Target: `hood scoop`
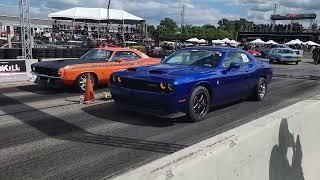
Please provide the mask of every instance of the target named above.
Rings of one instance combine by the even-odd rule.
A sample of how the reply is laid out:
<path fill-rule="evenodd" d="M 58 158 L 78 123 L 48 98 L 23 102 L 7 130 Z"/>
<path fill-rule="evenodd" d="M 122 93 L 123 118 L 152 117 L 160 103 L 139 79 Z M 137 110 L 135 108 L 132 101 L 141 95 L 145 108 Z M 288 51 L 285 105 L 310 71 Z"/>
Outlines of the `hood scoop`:
<path fill-rule="evenodd" d="M 160 74 L 160 75 L 165 73 L 165 72 L 158 70 L 150 70 L 149 73 L 152 74 Z"/>

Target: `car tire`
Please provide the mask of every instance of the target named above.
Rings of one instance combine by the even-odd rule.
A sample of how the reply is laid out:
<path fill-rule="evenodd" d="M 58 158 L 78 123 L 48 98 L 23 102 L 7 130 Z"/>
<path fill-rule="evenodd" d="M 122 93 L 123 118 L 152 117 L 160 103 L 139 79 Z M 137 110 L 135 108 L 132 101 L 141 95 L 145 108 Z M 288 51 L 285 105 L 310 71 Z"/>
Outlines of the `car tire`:
<path fill-rule="evenodd" d="M 87 73 L 82 73 L 84 74 L 81 74 L 77 77 L 76 84 L 75 83 L 77 90 L 84 92 L 82 91 L 85 91 L 86 85 Z M 90 74 L 91 79 L 93 86 L 94 88 L 95 86 L 97 81 L 93 74 Z"/>
<path fill-rule="evenodd" d="M 299 61 L 296 61 L 296 65 L 300 64 L 299 63 Z"/>
<path fill-rule="evenodd" d="M 265 97 L 267 93 L 267 83 L 265 78 L 260 77 L 258 80 L 257 84 L 254 90 L 253 99 L 257 101 L 262 101 Z"/>
<path fill-rule="evenodd" d="M 192 93 L 188 104 L 188 115 L 190 119 L 191 122 L 196 122 L 204 120 L 209 111 L 210 107 L 210 96 L 208 91 L 205 87 L 201 86 L 199 86 L 195 88 Z"/>

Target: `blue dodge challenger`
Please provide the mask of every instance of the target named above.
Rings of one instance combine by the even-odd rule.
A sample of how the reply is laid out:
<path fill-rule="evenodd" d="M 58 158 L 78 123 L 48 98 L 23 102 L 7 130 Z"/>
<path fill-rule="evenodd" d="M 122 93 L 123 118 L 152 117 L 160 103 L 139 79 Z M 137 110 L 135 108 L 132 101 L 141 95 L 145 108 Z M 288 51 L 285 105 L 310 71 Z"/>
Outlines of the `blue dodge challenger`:
<path fill-rule="evenodd" d="M 162 60 L 161 64 L 127 69 L 113 73 L 110 78 L 109 88 L 115 102 L 131 110 L 168 118 L 173 118 L 185 115 L 188 115 L 191 121 L 199 121 L 204 120 L 211 106 L 217 106 L 239 100 L 240 99 L 250 97 L 258 101 L 263 100 L 267 92 L 267 87 L 272 78 L 272 70 L 269 64 L 257 60 L 251 55 L 243 50 L 232 48 L 204 47 L 193 47 L 176 51 L 176 52 Z"/>

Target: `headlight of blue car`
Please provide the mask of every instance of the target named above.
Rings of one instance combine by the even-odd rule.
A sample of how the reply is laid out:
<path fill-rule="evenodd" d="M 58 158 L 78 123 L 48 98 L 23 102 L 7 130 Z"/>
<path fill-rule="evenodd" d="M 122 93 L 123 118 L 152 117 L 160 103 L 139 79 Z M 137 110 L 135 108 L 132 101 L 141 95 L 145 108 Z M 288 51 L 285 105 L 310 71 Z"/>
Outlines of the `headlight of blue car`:
<path fill-rule="evenodd" d="M 159 86 L 161 90 L 166 90 L 173 91 L 174 89 L 174 85 L 169 83 L 160 83 Z"/>

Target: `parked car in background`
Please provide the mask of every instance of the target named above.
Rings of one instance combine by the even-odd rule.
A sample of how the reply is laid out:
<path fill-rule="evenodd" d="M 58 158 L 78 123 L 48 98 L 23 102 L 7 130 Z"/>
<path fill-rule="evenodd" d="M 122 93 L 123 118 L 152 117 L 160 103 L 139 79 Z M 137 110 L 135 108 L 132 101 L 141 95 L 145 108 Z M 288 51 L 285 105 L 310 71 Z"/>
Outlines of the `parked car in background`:
<path fill-rule="evenodd" d="M 255 50 L 248 50 L 249 53 L 256 57 L 261 57 L 262 54 L 259 52 Z"/>
<path fill-rule="evenodd" d="M 257 48 L 257 52 L 258 50 L 261 54 L 261 57 L 268 58 L 268 55 L 271 49 L 276 48 L 285 48 L 285 46 L 280 44 L 276 45 L 277 44 L 272 44 L 270 45 L 265 45 L 261 47 Z"/>
<path fill-rule="evenodd" d="M 251 97 L 256 100 L 261 101 L 266 95 L 268 85 L 272 78 L 272 70 L 269 64 L 257 60 L 251 55 L 245 51 L 233 48 L 224 48 L 201 46 L 178 50 L 174 53 L 166 58 L 158 65 L 147 66 L 132 68 L 112 73 L 109 88 L 113 98 L 122 107 L 131 110 L 163 117 L 172 118 L 187 115 L 193 121 L 199 121 L 204 119 L 209 111 L 210 107 L 224 104 L 244 98 Z"/>
<path fill-rule="evenodd" d="M 78 59 L 72 59 L 41 62 L 32 65 L 32 73 L 37 76 L 36 84 L 37 83 L 42 86 L 48 86 L 58 84 L 62 84 L 68 86 L 75 86 L 80 90 L 85 90 L 87 78 L 87 73 L 91 74 L 92 81 L 94 86 L 99 85 L 105 85 L 109 82 L 110 74 L 115 71 L 122 69 L 144 65 L 160 64 L 160 59 L 155 58 L 151 58 L 141 52 L 137 50 L 126 48 L 116 48 L 106 47 L 104 48 L 95 48 L 91 50 Z"/>
<path fill-rule="evenodd" d="M 268 55 L 270 64 L 271 63 L 276 62 L 282 63 L 293 62 L 297 64 L 302 60 L 302 57 L 296 53 L 293 49 L 287 48 L 274 48 L 272 49 L 271 49 Z"/>

